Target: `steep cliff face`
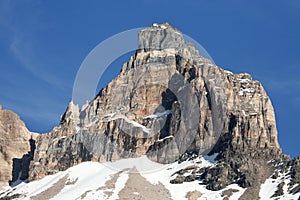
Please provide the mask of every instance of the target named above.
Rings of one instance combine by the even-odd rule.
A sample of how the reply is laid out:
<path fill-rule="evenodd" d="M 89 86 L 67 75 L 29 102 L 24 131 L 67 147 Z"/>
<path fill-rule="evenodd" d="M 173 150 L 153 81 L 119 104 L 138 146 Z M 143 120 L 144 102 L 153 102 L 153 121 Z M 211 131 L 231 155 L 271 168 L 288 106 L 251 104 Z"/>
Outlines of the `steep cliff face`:
<path fill-rule="evenodd" d="M 141 31 L 138 36 L 139 48 L 129 61 L 124 64 L 120 74 L 90 102 L 81 108 L 71 103 L 62 117 L 60 125 L 47 135 L 42 135 L 37 138 L 37 148 L 30 170 L 30 179 L 34 180 L 70 167 L 84 161 L 93 160 L 102 162 L 116 160 L 123 158 L 136 157 L 146 154 L 153 160 L 163 163 L 169 163 L 182 158 L 182 153 L 195 154 L 219 153 L 218 160 L 227 162 L 228 166 L 218 166 L 208 170 L 201 176 L 207 183 L 209 189 L 217 190 L 231 183 L 238 183 L 245 187 L 252 186 L 260 178 L 248 178 L 256 173 L 254 166 L 247 170 L 250 165 L 257 163 L 255 159 L 267 166 L 266 161 L 270 158 L 280 157 L 281 151 L 277 139 L 277 132 L 274 111 L 270 100 L 261 84 L 248 74 L 233 74 L 220 68 L 207 59 L 201 56 L 192 44 L 186 44 L 180 31 L 167 24 L 154 25 Z M 245 178 L 239 180 L 240 175 Z"/>
<path fill-rule="evenodd" d="M 11 111 L 7 110 L 2 110 L 2 106 L 0 104 L 0 167 L 0 187 L 9 185 L 9 181 L 15 181 L 20 178 L 22 180 L 26 180 L 28 177 L 29 164 L 31 159 L 33 158 L 32 150 L 34 151 L 34 149 L 30 144 L 31 140 L 33 145 L 32 137 L 35 137 L 34 134 L 29 132 L 24 123 L 19 117 L 19 116 Z"/>

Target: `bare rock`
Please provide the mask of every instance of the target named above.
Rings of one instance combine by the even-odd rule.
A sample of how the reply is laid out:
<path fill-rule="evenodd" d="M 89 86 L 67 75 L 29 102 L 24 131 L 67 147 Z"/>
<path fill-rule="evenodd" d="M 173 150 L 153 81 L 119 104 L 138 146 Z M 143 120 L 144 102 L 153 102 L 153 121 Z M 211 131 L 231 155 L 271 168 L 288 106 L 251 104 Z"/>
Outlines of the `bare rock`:
<path fill-rule="evenodd" d="M 32 149 L 30 143 L 33 140 L 32 137 L 35 137 L 35 134 L 29 132 L 24 123 L 19 117 L 19 116 L 11 111 L 7 110 L 2 110 L 2 106 L 0 106 L 0 164 L 0 187 L 9 185 L 9 181 L 14 181 L 18 179 L 25 180 L 28 178 L 28 173 L 30 160 L 34 155 L 30 153 Z"/>

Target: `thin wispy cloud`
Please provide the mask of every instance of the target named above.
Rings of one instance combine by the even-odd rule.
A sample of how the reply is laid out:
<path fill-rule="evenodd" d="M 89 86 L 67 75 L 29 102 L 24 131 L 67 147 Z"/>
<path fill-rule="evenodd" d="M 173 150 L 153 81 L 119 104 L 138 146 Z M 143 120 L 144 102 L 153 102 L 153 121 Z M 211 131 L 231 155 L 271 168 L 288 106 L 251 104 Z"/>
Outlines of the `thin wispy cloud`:
<path fill-rule="evenodd" d="M 29 41 L 25 41 L 22 36 L 21 36 L 17 33 L 15 33 L 10 48 L 11 51 L 17 60 L 20 62 L 21 66 L 27 70 L 33 75 L 37 78 L 49 84 L 57 87 L 61 87 L 63 85 L 61 80 L 59 80 L 56 76 L 51 74 L 43 69 L 41 66 L 42 64 L 38 63 L 40 62 L 32 46 Z"/>
<path fill-rule="evenodd" d="M 58 88 L 59 89 L 66 88 L 66 84 L 64 84 L 63 80 L 58 79 L 56 75 L 52 74 L 47 71 L 46 63 L 39 59 L 38 55 L 38 51 L 34 48 L 33 41 L 36 35 L 35 30 L 28 29 L 24 30 L 18 25 L 18 22 L 14 21 L 15 9 L 13 3 L 10 1 L 2 1 L 0 4 L 0 26 L 9 38 L 10 43 L 9 48 L 10 51 L 15 58 L 15 59 L 19 61 L 21 67 L 28 71 L 35 77 L 40 80 L 45 82 L 50 85 Z M 39 16 L 39 12 L 32 14 L 31 18 L 35 19 L 34 24 L 36 29 L 38 29 L 38 26 L 43 23 L 38 22 Z"/>
<path fill-rule="evenodd" d="M 42 130 L 49 131 L 53 125 L 58 123 L 60 115 L 64 110 L 68 100 L 66 91 L 70 91 L 71 86 L 67 85 L 65 80 L 59 78 L 58 74 L 54 74 L 52 67 L 59 70 L 59 66 L 53 66 L 42 58 L 48 57 L 39 51 L 39 29 L 44 26 L 39 17 L 41 10 L 36 11 L 30 7 L 34 11 L 29 14 L 20 12 L 21 6 L 17 7 L 15 1 L 0 1 L 0 33 L 1 41 L 0 45 L 4 54 L 0 55 L 0 79 L 1 86 L 0 103 L 6 109 L 12 110 L 19 114 L 24 121 L 29 123 L 29 129 L 36 131 L 42 126 Z"/>

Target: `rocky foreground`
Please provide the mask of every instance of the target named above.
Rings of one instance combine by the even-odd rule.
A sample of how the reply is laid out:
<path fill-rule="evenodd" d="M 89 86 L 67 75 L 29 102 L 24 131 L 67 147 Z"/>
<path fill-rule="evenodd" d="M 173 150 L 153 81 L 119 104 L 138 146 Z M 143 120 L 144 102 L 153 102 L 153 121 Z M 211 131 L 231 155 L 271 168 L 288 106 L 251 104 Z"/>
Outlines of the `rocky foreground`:
<path fill-rule="evenodd" d="M 26 161 L 33 159 L 29 165 L 22 164 L 14 166 L 13 174 L 21 174 L 22 180 L 34 181 L 65 170 L 87 161 L 108 162 L 139 157 L 145 155 L 151 160 L 163 164 L 188 162 L 206 155 L 218 155 L 211 166 L 195 165 L 189 168 L 183 168 L 171 175 L 168 180 L 170 184 L 182 186 L 191 182 L 208 191 L 223 191 L 236 184 L 240 199 L 277 198 L 284 198 L 292 195 L 296 199 L 300 194 L 300 170 L 299 157 L 293 160 L 282 154 L 278 142 L 275 116 L 273 106 L 262 85 L 248 74 L 234 74 L 215 65 L 208 59 L 201 56 L 192 44 L 186 44 L 180 31 L 166 23 L 161 25 L 156 24 L 141 31 L 138 36 L 139 48 L 129 61 L 125 63 L 119 75 L 92 100 L 81 108 L 71 102 L 60 120 L 60 125 L 54 128 L 49 134 L 39 135 L 28 142 L 32 135 L 14 114 L 0 118 L 0 136 L 6 145 L 0 147 L 1 158 L 6 164 L 1 167 L 0 181 L 13 183 L 19 177 L 11 174 L 13 158 L 21 159 L 23 155 L 28 155 Z M 14 155 L 6 156 L 17 137 L 25 147 L 18 146 Z M 199 189 L 194 192 L 189 195 L 201 197 Z M 7 119 L 12 117 L 13 125 L 7 126 Z M 15 127 L 23 127 L 21 131 L 15 131 Z M 267 189 L 271 183 L 273 190 Z"/>

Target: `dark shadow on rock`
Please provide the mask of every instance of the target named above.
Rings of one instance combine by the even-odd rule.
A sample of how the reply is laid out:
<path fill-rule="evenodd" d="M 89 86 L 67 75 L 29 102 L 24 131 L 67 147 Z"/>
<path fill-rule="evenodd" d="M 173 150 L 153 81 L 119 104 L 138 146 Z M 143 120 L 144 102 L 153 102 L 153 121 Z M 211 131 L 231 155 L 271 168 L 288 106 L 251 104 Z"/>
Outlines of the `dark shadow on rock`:
<path fill-rule="evenodd" d="M 34 156 L 34 152 L 36 148 L 35 140 L 32 139 L 32 137 L 29 141 L 30 147 L 30 151 L 26 154 L 23 155 L 22 158 L 13 158 L 13 159 L 12 180 L 9 181 L 9 185 L 12 187 L 14 187 L 18 185 L 23 182 L 26 182 L 29 176 L 29 170 L 30 162 L 33 160 Z"/>
<path fill-rule="evenodd" d="M 184 78 L 181 74 L 175 73 L 170 80 L 168 84 L 168 87 L 165 92 L 163 92 L 161 96 L 162 100 L 162 106 L 166 110 L 171 110 L 172 114 L 164 117 L 166 118 L 160 121 L 165 124 L 160 124 L 162 128 L 159 133 L 159 140 L 149 147 L 147 154 L 148 158 L 154 161 L 158 161 L 160 163 L 170 163 L 175 161 L 183 154 L 187 151 L 194 151 L 196 148 L 191 148 L 198 132 L 199 116 L 199 108 L 196 95 L 193 92 L 188 82 Z M 158 113 L 162 111 L 157 110 Z"/>

